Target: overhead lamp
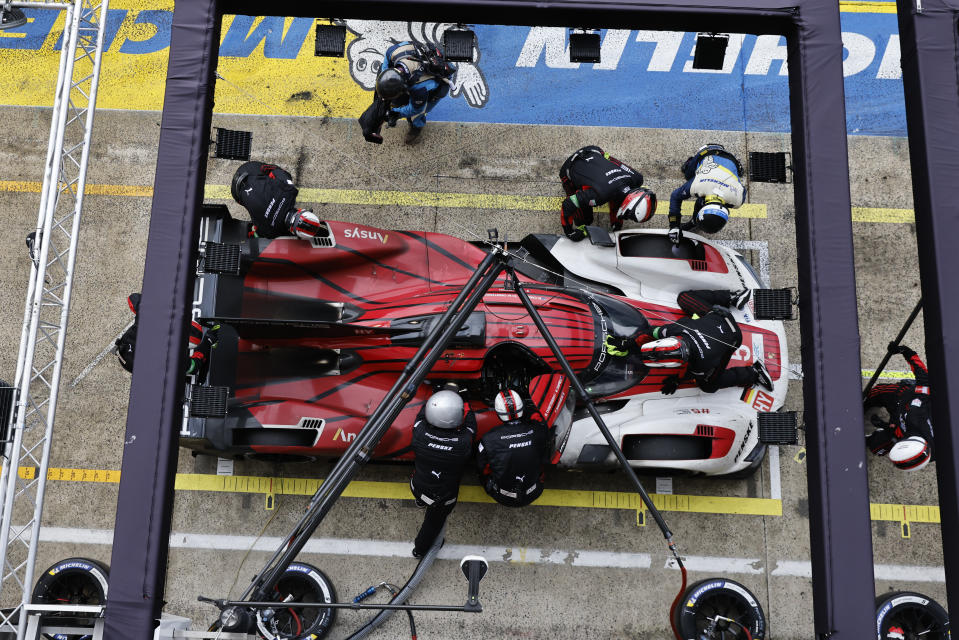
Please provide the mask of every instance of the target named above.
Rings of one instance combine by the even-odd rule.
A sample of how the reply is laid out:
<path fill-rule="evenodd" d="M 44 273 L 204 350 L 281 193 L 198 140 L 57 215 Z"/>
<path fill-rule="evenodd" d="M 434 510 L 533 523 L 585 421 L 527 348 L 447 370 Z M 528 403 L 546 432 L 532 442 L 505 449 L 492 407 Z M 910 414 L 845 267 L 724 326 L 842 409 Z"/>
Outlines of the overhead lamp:
<path fill-rule="evenodd" d="M 4 3 L 0 10 L 0 30 L 11 29 L 25 25 L 28 21 L 26 16 L 21 9 L 12 7 L 10 1 Z"/>
<path fill-rule="evenodd" d="M 315 51 L 315 56 L 322 57 L 344 57 L 346 34 L 346 27 L 342 20 L 334 19 L 330 19 L 328 24 L 317 24 L 316 28 Z"/>
<path fill-rule="evenodd" d="M 476 37 L 474 31 L 470 29 L 464 24 L 458 24 L 454 27 L 448 28 L 443 35 L 443 41 L 444 55 L 446 59 L 452 62 L 474 62 L 474 49 L 476 45 Z"/>
<path fill-rule="evenodd" d="M 694 69 L 709 70 L 722 70 L 724 65 L 727 45 L 729 41 L 729 34 L 707 33 L 697 33 L 694 57 L 692 66 Z"/>
<path fill-rule="evenodd" d="M 600 33 L 591 30 L 585 29 L 570 29 L 569 34 L 569 42 L 570 62 L 583 63 L 599 63 L 601 50 Z"/>

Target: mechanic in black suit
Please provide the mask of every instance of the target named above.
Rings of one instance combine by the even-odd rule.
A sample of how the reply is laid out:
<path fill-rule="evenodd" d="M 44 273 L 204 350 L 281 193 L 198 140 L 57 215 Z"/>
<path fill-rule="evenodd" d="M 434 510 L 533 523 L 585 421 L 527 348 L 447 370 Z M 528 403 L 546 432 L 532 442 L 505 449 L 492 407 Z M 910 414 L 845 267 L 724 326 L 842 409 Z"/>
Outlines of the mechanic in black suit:
<path fill-rule="evenodd" d="M 662 392 L 668 395 L 674 393 L 682 380 L 692 378 L 704 392 L 712 393 L 720 389 L 735 386 L 751 387 L 757 383 L 770 391 L 774 390 L 772 380 L 761 359 L 748 366 L 727 368 L 731 356 L 742 345 L 742 331 L 726 307 L 743 308 L 751 296 L 751 290 L 745 289 L 740 291 L 714 290 L 688 290 L 679 294 L 678 301 L 681 308 L 689 316 L 678 321 L 657 327 L 652 331 L 652 340 L 640 345 L 643 363 L 652 368 L 686 368 L 681 377 L 677 375 L 670 376 L 664 381 Z"/>
<path fill-rule="evenodd" d="M 864 409 L 884 407 L 891 418 L 887 425 L 876 414 L 871 417 L 872 424 L 878 428 L 866 438 L 867 445 L 875 455 L 884 456 L 891 452 L 900 441 L 913 436 L 921 437 L 928 446 L 928 461 L 933 460 L 933 429 L 930 418 L 930 397 L 929 376 L 926 366 L 916 352 L 907 346 L 890 343 L 888 347 L 889 351 L 900 354 L 907 360 L 915 377 L 915 383 L 908 381 L 895 384 L 887 384 L 875 385 L 870 391 L 864 403 Z M 897 465 L 906 470 L 911 470 L 918 467 Z"/>
<path fill-rule="evenodd" d="M 586 226 L 593 223 L 593 207 L 609 203 L 610 225 L 614 231 L 621 229 L 625 219 L 643 223 L 651 218 L 656 208 L 656 194 L 644 187 L 642 174 L 605 152 L 599 146 L 586 146 L 573 153 L 562 165 L 559 175 L 567 197 L 561 204 L 561 221 L 565 235 L 572 240 L 579 241 L 586 237 Z"/>
<path fill-rule="evenodd" d="M 240 166 L 234 174 L 231 184 L 231 194 L 236 201 L 247 209 L 254 224 L 253 237 L 275 238 L 283 236 L 295 236 L 305 239 L 327 235 L 327 230 L 312 211 L 296 208 L 295 202 L 298 192 L 289 173 L 276 165 L 250 161 Z"/>
<path fill-rule="evenodd" d="M 456 503 L 461 477 L 471 455 L 477 426 L 474 413 L 455 390 L 445 389 L 432 395 L 419 411 L 413 426 L 412 445 L 414 456 L 414 468 L 410 482 L 410 488 L 418 505 L 426 508 L 424 520 L 414 542 L 413 557 L 420 558 L 430 549 Z"/>
<path fill-rule="evenodd" d="M 543 491 L 545 468 L 549 458 L 550 440 L 549 430 L 545 423 L 525 418 L 523 414 L 524 404 L 519 392 L 510 389 L 498 393 L 494 402 L 494 408 L 502 423 L 485 434 L 478 445 L 477 464 L 484 489 L 497 502 L 506 506 L 519 507 L 528 505 L 537 499 Z"/>

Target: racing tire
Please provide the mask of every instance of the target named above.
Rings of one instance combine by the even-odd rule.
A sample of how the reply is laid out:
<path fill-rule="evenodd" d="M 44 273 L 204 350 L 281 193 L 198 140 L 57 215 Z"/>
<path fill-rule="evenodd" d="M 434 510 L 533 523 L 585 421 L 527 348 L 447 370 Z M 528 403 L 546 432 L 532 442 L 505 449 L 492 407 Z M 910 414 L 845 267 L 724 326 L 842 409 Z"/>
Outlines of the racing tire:
<path fill-rule="evenodd" d="M 54 564 L 41 574 L 32 592 L 31 602 L 35 604 L 70 604 L 97 605 L 106 604 L 109 570 L 108 566 L 87 558 L 74 557 L 62 560 Z M 53 640 L 75 640 L 91 636 L 57 634 L 52 636 L 44 636 Z M 65 616 L 57 621 L 66 626 L 82 623 L 83 618 Z"/>
<path fill-rule="evenodd" d="M 256 627 L 261 637 L 267 640 L 297 640 L 303 638 L 318 639 L 324 637 L 329 631 L 334 621 L 336 609 L 284 607 L 278 609 L 271 615 L 263 610 L 259 610 L 256 616 Z M 279 602 L 291 596 L 290 602 L 336 602 L 336 597 L 332 582 L 317 568 L 307 563 L 293 562 L 287 567 L 274 588 L 274 599 Z"/>
<path fill-rule="evenodd" d="M 896 591 L 876 597 L 876 626 L 879 640 L 887 640 L 890 628 L 895 627 L 902 629 L 907 639 L 935 640 L 948 640 L 950 636 L 949 618 L 944 608 L 931 598 L 916 592 Z"/>
<path fill-rule="evenodd" d="M 688 588 L 674 614 L 674 622 L 683 640 L 700 640 L 712 617 L 719 615 L 733 620 L 747 627 L 753 640 L 764 640 L 766 630 L 766 619 L 760 604 L 754 595 L 740 583 L 723 578 L 710 578 L 695 583 Z M 724 635 L 717 635 L 716 639 L 729 640 L 746 640 L 746 634 L 734 624 L 721 624 Z"/>

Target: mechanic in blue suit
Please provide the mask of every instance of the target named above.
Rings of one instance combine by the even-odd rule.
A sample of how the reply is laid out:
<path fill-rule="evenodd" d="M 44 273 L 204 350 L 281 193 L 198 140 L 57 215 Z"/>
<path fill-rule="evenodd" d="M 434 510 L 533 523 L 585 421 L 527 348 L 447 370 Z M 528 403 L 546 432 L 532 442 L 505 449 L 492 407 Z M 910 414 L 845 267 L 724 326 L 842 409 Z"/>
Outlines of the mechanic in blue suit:
<path fill-rule="evenodd" d="M 411 142 L 416 139 L 425 125 L 427 113 L 432 110 L 441 99 L 448 95 L 456 69 L 436 47 L 405 41 L 387 48 L 375 88 L 377 96 L 390 105 L 385 119 L 390 126 L 394 126 L 397 118 L 406 118 L 410 126 L 406 142 Z"/>
<path fill-rule="evenodd" d="M 668 217 L 670 239 L 677 245 L 681 240 L 683 231 L 699 230 L 708 233 L 716 233 L 724 227 L 729 217 L 729 208 L 739 208 L 745 199 L 745 188 L 742 182 L 743 168 L 739 161 L 720 144 L 711 143 L 703 146 L 692 156 L 685 161 L 681 168 L 686 182 L 671 193 Z M 692 219 L 686 223 L 681 223 L 681 206 L 683 201 L 693 196 L 697 197 Z"/>

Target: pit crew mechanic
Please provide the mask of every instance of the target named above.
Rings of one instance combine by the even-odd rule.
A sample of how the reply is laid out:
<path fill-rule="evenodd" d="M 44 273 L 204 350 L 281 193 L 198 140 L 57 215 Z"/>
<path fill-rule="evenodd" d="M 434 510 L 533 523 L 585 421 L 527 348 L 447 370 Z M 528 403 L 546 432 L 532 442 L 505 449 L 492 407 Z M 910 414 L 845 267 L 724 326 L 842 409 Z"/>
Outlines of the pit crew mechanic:
<path fill-rule="evenodd" d="M 676 322 L 654 328 L 651 336 L 646 334 L 614 338 L 607 341 L 607 352 L 613 355 L 626 355 L 629 349 L 639 349 L 643 363 L 649 368 L 668 368 L 683 369 L 679 374 L 666 377 L 661 392 L 667 395 L 674 394 L 682 380 L 692 379 L 705 392 L 712 393 L 720 389 L 735 386 L 749 387 L 758 384 L 772 392 L 773 386 L 771 378 L 763 363 L 758 360 L 749 366 L 727 368 L 731 356 L 742 345 L 742 333 L 738 324 L 726 307 L 743 308 L 751 296 L 751 289 L 737 291 L 717 290 L 689 290 L 681 292 L 678 297 L 678 304 L 688 317 Z"/>
<path fill-rule="evenodd" d="M 864 402 L 864 410 L 883 407 L 889 413 L 889 422 L 885 423 L 875 413 L 871 417 L 871 422 L 877 428 L 866 438 L 867 446 L 877 456 L 889 455 L 896 467 L 906 470 L 918 470 L 933 460 L 934 434 L 930 418 L 931 402 L 928 370 L 916 352 L 907 346 L 890 343 L 888 347 L 889 352 L 901 354 L 908 361 L 916 382 L 874 385 Z M 919 438 L 926 446 L 918 450 L 916 455 L 903 456 L 909 445 L 905 441 Z"/>
<path fill-rule="evenodd" d="M 511 388 L 498 393 L 494 402 L 494 408 L 502 423 L 486 433 L 478 444 L 477 463 L 482 485 L 488 494 L 500 504 L 513 507 L 527 506 L 541 495 L 544 488 L 545 468 L 549 458 L 550 436 L 546 423 L 524 417 L 524 403 L 519 393 Z"/>
<path fill-rule="evenodd" d="M 448 388 L 433 394 L 418 412 L 413 426 L 412 445 L 414 456 L 414 467 L 410 481 L 410 488 L 418 506 L 423 506 L 426 510 L 423 522 L 415 538 L 412 555 L 419 559 L 430 549 L 456 503 L 461 477 L 471 455 L 477 428 L 475 414 L 455 390 Z"/>
<path fill-rule="evenodd" d="M 677 245 L 681 240 L 683 231 L 699 230 L 708 233 L 716 233 L 724 227 L 729 217 L 729 208 L 739 208 L 745 199 L 745 188 L 742 183 L 744 173 L 741 163 L 720 144 L 711 143 L 703 146 L 680 167 L 686 182 L 671 193 L 668 217 L 669 223 L 669 237 Z M 692 196 L 697 196 L 692 219 L 686 223 L 681 223 L 681 203 Z"/>
<path fill-rule="evenodd" d="M 651 218 L 656 208 L 656 194 L 643 186 L 643 175 L 597 146 L 591 145 L 582 148 L 573 153 L 562 165 L 559 174 L 567 198 L 561 203 L 561 222 L 565 235 L 572 240 L 579 241 L 586 237 L 586 226 L 593 223 L 593 207 L 609 203 L 610 225 L 614 231 L 621 229 L 624 221 L 645 222 Z"/>
<path fill-rule="evenodd" d="M 235 201 L 246 208 L 253 222 L 252 233 L 254 237 L 275 238 L 283 236 L 295 236 L 305 239 L 327 235 L 327 230 L 312 211 L 295 207 L 295 202 L 298 192 L 291 175 L 283 169 L 275 165 L 254 161 L 250 161 L 240 166 L 234 174 L 231 184 L 231 192 Z"/>

